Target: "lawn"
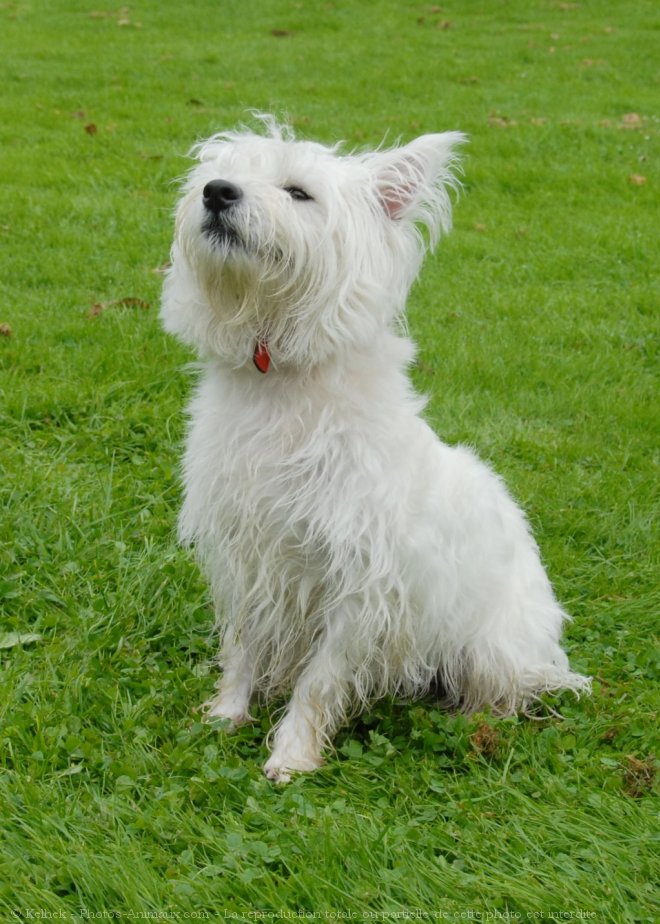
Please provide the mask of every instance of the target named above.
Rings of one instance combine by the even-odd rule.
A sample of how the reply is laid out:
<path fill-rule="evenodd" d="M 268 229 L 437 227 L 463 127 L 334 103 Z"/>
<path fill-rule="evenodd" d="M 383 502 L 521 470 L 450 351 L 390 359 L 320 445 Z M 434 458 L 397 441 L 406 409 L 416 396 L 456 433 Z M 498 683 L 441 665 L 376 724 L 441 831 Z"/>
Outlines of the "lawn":
<path fill-rule="evenodd" d="M 659 697 L 653 637 L 659 611 L 657 515 L 658 155 L 658 7 L 649 0 L 416 2 L 338 0 L 320 4 L 276 0 L 139 2 L 120 9 L 101 0 L 11 0 L 0 7 L 0 171 L 3 183 L 0 240 L 0 920 L 212 919 L 656 921 L 658 868 L 653 786 Z M 301 135 L 359 146 L 457 128 L 469 134 L 454 232 L 426 264 L 410 303 L 410 329 L 420 348 L 414 383 L 429 396 L 428 419 L 447 442 L 468 442 L 497 468 L 528 512 L 558 595 L 574 617 L 564 640 L 575 669 L 595 677 L 592 698 L 561 697 L 544 720 L 449 716 L 431 701 L 407 705 L 386 700 L 341 732 L 325 769 L 278 788 L 260 773 L 272 715 L 261 707 L 256 725 L 227 738 L 194 711 L 213 689 L 209 596 L 189 554 L 177 548 L 178 467 L 193 357 L 160 331 L 157 311 L 179 177 L 193 141 L 243 120 L 249 108 L 287 113 Z"/>

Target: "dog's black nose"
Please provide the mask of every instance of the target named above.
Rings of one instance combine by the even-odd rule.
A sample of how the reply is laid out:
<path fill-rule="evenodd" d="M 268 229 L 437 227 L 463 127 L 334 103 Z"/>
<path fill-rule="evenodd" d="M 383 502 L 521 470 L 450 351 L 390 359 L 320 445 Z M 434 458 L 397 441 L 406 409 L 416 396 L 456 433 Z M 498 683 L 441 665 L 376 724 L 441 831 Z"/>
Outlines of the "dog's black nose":
<path fill-rule="evenodd" d="M 242 190 L 234 184 L 228 181 L 220 179 L 215 179 L 206 184 L 203 190 L 203 202 L 206 209 L 216 214 L 220 212 L 228 209 L 237 203 L 243 196 Z"/>

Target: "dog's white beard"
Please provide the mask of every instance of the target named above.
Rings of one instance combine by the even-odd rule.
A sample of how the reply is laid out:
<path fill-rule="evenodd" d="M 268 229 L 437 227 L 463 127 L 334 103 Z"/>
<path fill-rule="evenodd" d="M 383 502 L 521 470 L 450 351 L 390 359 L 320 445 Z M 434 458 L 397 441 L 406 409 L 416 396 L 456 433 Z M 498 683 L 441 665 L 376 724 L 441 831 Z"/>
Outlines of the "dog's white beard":
<path fill-rule="evenodd" d="M 165 292 L 163 314 L 167 326 L 209 358 L 190 410 L 191 423 L 184 463 L 185 497 L 180 519 L 181 538 L 195 544 L 214 591 L 222 640 L 222 676 L 207 712 L 236 725 L 249 720 L 250 698 L 292 692 L 288 709 L 274 731 L 266 774 L 277 781 L 320 765 L 324 748 L 345 718 L 384 693 L 417 698 L 438 682 L 451 706 L 468 711 L 488 706 L 503 714 L 523 708 L 545 691 L 588 689 L 588 679 L 572 672 L 558 643 L 565 614 L 556 602 L 526 522 L 499 478 L 467 449 L 444 446 L 419 416 L 424 402 L 413 392 L 405 372 L 415 350 L 392 327 L 422 254 L 412 219 L 432 215 L 447 225 L 447 200 L 431 191 L 448 160 L 443 156 L 419 192 L 403 162 L 397 169 L 403 180 L 393 193 L 383 178 L 397 154 L 383 151 L 375 188 L 387 215 L 353 194 L 340 204 L 351 218 L 341 239 L 342 210 L 325 217 L 336 233 L 317 238 L 302 260 L 302 241 L 260 233 L 254 239 L 280 255 L 282 279 L 273 256 L 262 275 L 252 271 L 267 248 L 251 244 L 242 255 L 223 254 L 230 269 L 213 281 L 213 251 L 187 218 L 194 211 L 195 181 L 185 201 L 182 235 Z M 264 377 L 250 363 L 256 340 L 266 337 L 273 356 L 273 370 Z M 266 207 L 284 209 L 293 222 L 306 213 L 291 211 L 278 190 Z M 299 153 L 307 165 L 320 155 L 315 147 Z M 285 156 L 295 162 L 300 147 L 289 141 Z M 356 233 L 362 222 L 374 222 L 373 234 Z M 350 159 L 338 159 L 337 170 L 354 169 Z M 280 141 L 273 142 L 272 158 L 283 157 Z M 362 178 L 365 158 L 353 166 Z M 334 163 L 323 157 L 323 172 Z"/>

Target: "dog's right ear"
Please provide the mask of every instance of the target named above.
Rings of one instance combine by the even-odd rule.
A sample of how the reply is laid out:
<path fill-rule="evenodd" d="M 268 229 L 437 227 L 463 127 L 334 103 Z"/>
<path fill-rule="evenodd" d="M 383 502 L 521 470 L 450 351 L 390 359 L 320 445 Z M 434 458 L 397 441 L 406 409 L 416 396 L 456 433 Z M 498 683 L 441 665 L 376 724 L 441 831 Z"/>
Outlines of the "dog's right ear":
<path fill-rule="evenodd" d="M 447 191 L 460 185 L 455 173 L 458 160 L 455 148 L 467 140 L 466 136 L 458 131 L 424 135 L 403 147 L 377 152 L 371 155 L 377 193 L 387 215 L 393 220 L 406 219 L 422 221 L 431 228 L 438 225 L 441 230 L 448 230 L 450 226 L 450 212 Z"/>

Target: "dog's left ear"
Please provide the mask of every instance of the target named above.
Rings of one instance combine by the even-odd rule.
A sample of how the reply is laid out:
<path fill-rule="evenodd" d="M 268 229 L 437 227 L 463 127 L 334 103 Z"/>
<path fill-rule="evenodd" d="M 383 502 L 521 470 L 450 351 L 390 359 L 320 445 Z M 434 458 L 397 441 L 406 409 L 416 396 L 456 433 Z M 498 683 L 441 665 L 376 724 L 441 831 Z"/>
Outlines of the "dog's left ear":
<path fill-rule="evenodd" d="M 455 174 L 458 158 L 454 148 L 468 140 L 461 132 L 445 132 L 447 133 L 423 135 L 412 142 L 399 148 L 375 153 L 373 157 L 377 193 L 387 215 L 394 220 L 406 218 L 422 221 L 427 224 L 439 224 L 442 230 L 448 230 L 450 220 L 447 188 L 457 188 L 459 184 Z"/>

